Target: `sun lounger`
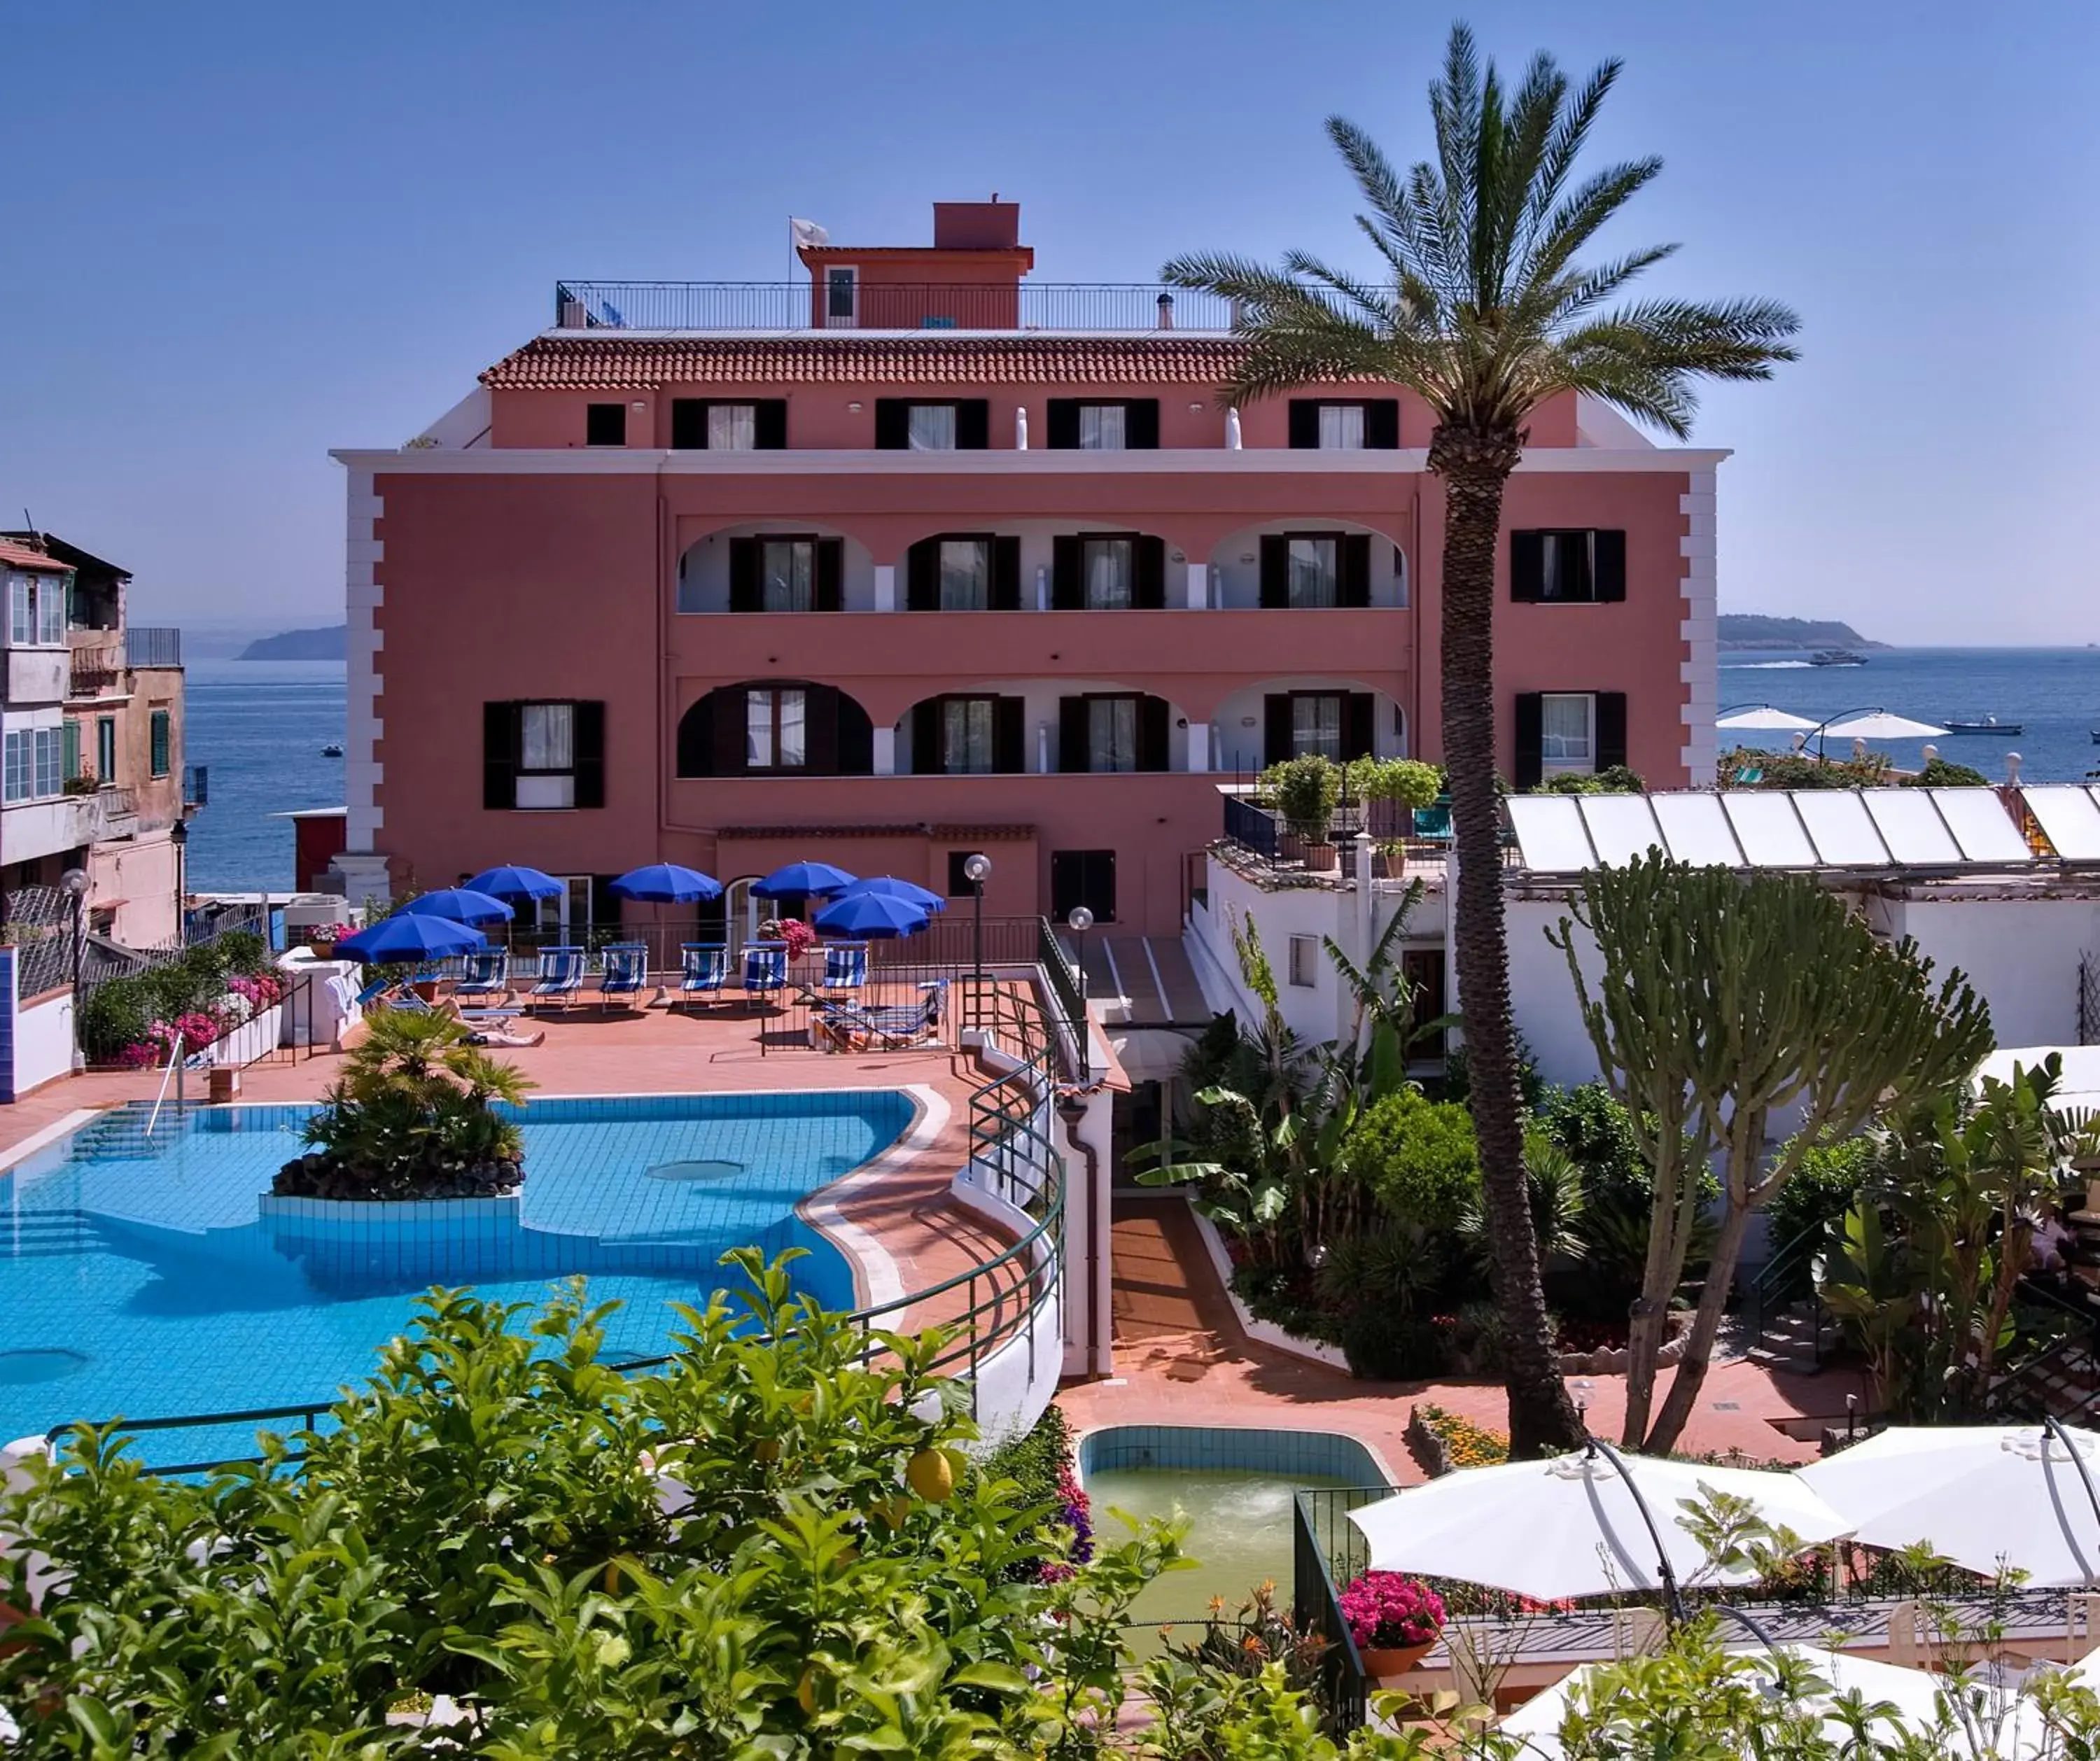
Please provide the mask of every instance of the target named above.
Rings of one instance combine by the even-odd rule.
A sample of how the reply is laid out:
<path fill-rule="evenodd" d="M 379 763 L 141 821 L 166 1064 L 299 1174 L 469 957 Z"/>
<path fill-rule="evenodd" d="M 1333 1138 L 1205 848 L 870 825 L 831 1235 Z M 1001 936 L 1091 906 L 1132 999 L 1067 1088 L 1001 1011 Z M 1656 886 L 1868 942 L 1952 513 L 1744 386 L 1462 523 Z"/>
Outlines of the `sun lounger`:
<path fill-rule="evenodd" d="M 936 981 L 921 986 L 922 998 L 918 1004 L 865 1008 L 854 1004 L 834 1003 L 819 1011 L 813 1021 L 815 1031 L 840 1050 L 882 1051 L 907 1049 L 932 1043 L 940 1039 L 947 982 Z"/>
<path fill-rule="evenodd" d="M 1425 841 L 1449 841 L 1452 837 L 1451 810 L 1448 804 L 1438 804 L 1412 810 L 1412 828 L 1414 837 Z"/>
<path fill-rule="evenodd" d="M 498 998 L 508 1002 L 511 995 L 509 951 L 496 949 L 470 954 L 463 957 L 461 970 L 454 984 L 453 995 L 456 1000 Z"/>
<path fill-rule="evenodd" d="M 785 988 L 787 951 L 784 942 L 752 942 L 745 947 L 742 987 L 748 998 L 770 1000 Z"/>
<path fill-rule="evenodd" d="M 721 943 L 682 943 L 682 970 L 677 995 L 671 999 L 672 1008 L 689 1000 L 719 996 L 728 984 L 730 970 L 727 947 Z"/>
<path fill-rule="evenodd" d="M 609 944 L 602 949 L 602 964 L 598 986 L 601 1004 L 609 1008 L 614 999 L 632 1000 L 646 989 L 648 982 L 648 960 L 646 947 L 641 943 Z"/>
<path fill-rule="evenodd" d="M 527 1008 L 545 1007 L 558 1001 L 564 1008 L 570 1007 L 580 991 L 585 979 L 585 951 L 580 947 L 549 947 L 540 950 L 540 974 L 525 1000 Z"/>
<path fill-rule="evenodd" d="M 851 998 L 858 995 L 867 982 L 868 947 L 863 942 L 829 942 L 824 947 L 825 965 L 821 989 L 827 996 Z"/>
<path fill-rule="evenodd" d="M 396 995 L 387 998 L 378 1006 L 412 1013 L 448 1013 L 423 999 L 417 992 L 404 987 Z M 523 1012 L 515 1007 L 468 1008 L 454 1006 L 459 1018 L 468 1022 L 497 1021 L 514 1018 Z"/>

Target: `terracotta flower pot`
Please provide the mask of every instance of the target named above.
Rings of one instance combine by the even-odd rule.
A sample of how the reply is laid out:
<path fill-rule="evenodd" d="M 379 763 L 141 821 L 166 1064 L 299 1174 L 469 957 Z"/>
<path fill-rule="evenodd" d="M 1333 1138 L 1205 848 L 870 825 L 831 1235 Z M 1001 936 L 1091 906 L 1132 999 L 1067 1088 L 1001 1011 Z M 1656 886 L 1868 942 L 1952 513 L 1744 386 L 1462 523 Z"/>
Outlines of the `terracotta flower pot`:
<path fill-rule="evenodd" d="M 1339 863 L 1337 847 L 1330 843 L 1309 843 L 1305 845 L 1304 863 L 1308 871 L 1322 872 L 1335 869 Z"/>
<path fill-rule="evenodd" d="M 1359 1655 L 1366 1674 L 1374 1677 L 1386 1678 L 1405 1674 L 1414 1669 L 1434 1646 L 1434 1640 L 1405 1647 L 1360 1648 Z"/>

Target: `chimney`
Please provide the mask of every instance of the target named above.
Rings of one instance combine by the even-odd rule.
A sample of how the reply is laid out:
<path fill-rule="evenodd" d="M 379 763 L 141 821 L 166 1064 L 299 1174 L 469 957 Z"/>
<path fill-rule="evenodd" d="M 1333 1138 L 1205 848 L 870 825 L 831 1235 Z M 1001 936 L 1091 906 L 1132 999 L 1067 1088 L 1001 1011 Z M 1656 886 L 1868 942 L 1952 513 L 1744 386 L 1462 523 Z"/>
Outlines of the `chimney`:
<path fill-rule="evenodd" d="M 1162 331 L 1171 331 L 1173 327 L 1173 298 L 1171 293 L 1163 291 L 1158 295 L 1157 302 L 1158 312 L 1157 328 Z"/>

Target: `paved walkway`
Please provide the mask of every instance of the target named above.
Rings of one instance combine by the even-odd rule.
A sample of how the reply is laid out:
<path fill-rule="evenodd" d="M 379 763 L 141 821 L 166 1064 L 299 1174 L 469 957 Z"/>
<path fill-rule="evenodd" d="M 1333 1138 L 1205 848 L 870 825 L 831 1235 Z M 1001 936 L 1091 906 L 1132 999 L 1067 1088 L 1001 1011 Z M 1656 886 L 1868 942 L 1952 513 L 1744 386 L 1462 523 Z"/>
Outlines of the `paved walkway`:
<path fill-rule="evenodd" d="M 1249 1340 L 1219 1285 L 1185 1203 L 1175 1198 L 1117 1199 L 1113 1226 L 1117 1377 L 1065 1389 L 1059 1402 L 1079 1428 L 1136 1423 L 1268 1427 L 1348 1432 L 1379 1454 L 1397 1484 L 1417 1483 L 1425 1476 L 1406 1449 L 1403 1436 L 1411 1406 L 1432 1402 L 1494 1429 L 1507 1427 L 1507 1406 L 1500 1385 L 1480 1383 L 1372 1383 Z M 1740 1450 L 1754 1460 L 1813 1460 L 1816 1449 L 1778 1430 L 1778 1423 L 1809 1415 L 1841 1414 L 1851 1383 L 1836 1373 L 1820 1378 L 1779 1377 L 1752 1363 L 1714 1366 L 1680 1448 L 1691 1452 Z M 1615 1441 L 1624 1412 L 1624 1377 L 1595 1375 L 1570 1382 L 1598 1434 Z M 1665 1370 L 1657 1392 L 1666 1391 L 1671 1372 Z"/>

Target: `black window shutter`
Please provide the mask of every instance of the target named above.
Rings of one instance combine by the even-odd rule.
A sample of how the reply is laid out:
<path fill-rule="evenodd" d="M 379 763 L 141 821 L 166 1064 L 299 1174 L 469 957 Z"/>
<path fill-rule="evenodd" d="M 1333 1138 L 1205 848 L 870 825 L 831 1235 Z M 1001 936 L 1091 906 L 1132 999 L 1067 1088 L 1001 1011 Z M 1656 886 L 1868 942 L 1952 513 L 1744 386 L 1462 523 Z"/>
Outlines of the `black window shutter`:
<path fill-rule="evenodd" d="M 1368 399 L 1364 407 L 1364 430 L 1365 448 L 1371 449 L 1396 450 L 1400 444 L 1399 401 L 1396 399 Z"/>
<path fill-rule="evenodd" d="M 1318 449 L 1320 401 L 1309 399 L 1291 399 L 1289 407 L 1288 427 L 1288 446 L 1294 449 Z"/>
<path fill-rule="evenodd" d="M 671 448 L 679 450 L 706 449 L 708 427 L 708 402 L 703 399 L 674 399 L 671 407 Z"/>
<path fill-rule="evenodd" d="M 1127 450 L 1157 450 L 1159 445 L 1159 401 L 1156 399 L 1129 399 L 1125 405 L 1125 446 Z"/>
<path fill-rule="evenodd" d="M 1542 779 L 1542 694 L 1533 692 L 1516 695 L 1513 784 L 1519 791 L 1537 787 Z"/>
<path fill-rule="evenodd" d="M 1343 534 L 1339 546 L 1338 605 L 1346 607 L 1367 607 L 1370 604 L 1370 537 L 1366 534 Z"/>
<path fill-rule="evenodd" d="M 760 541 L 745 536 L 730 540 L 730 609 L 734 612 L 748 612 L 759 611 L 762 605 Z"/>
<path fill-rule="evenodd" d="M 1264 608 L 1284 608 L 1289 602 L 1288 571 L 1288 539 L 1278 534 L 1262 536 L 1260 547 L 1260 605 Z"/>
<path fill-rule="evenodd" d="M 866 775 L 872 774 L 872 724 L 870 717 L 857 701 L 841 691 L 830 691 L 837 729 L 837 772 L 840 775 Z"/>
<path fill-rule="evenodd" d="M 1598 692 L 1595 696 L 1595 767 L 1599 770 L 1627 763 L 1627 697 L 1625 692 Z"/>
<path fill-rule="evenodd" d="M 1084 696 L 1069 696 L 1060 699 L 1059 721 L 1058 770 L 1064 773 L 1084 773 L 1090 768 L 1090 700 Z"/>
<path fill-rule="evenodd" d="M 606 790 L 606 755 L 605 704 L 602 701 L 579 701 L 573 707 L 574 804 L 577 809 L 597 809 L 604 807 Z"/>
<path fill-rule="evenodd" d="M 988 598 L 989 608 L 995 611 L 1017 611 L 1020 609 L 1021 541 L 1017 536 L 1001 536 L 992 540 Z"/>
<path fill-rule="evenodd" d="M 915 704 L 911 712 L 911 771 L 916 775 L 941 775 L 946 769 L 942 739 L 944 700 L 934 697 Z"/>
<path fill-rule="evenodd" d="M 836 611 L 842 608 L 843 540 L 836 538 L 820 538 L 815 541 L 814 607 L 819 611 Z"/>
<path fill-rule="evenodd" d="M 1145 772 L 1162 772 L 1169 770 L 1169 705 L 1164 699 L 1145 695 L 1137 699 L 1136 769 Z"/>
<path fill-rule="evenodd" d="M 754 407 L 754 438 L 756 448 L 761 450 L 785 450 L 787 446 L 787 401 L 783 399 L 764 399 L 757 401 Z"/>
<path fill-rule="evenodd" d="M 1079 414 L 1080 399 L 1053 398 L 1047 401 L 1046 426 L 1046 446 L 1051 449 L 1077 449 L 1079 445 Z"/>
<path fill-rule="evenodd" d="M 623 903 L 620 896 L 611 891 L 611 884 L 618 876 L 607 874 L 594 874 L 589 877 L 591 924 L 595 929 L 617 932 L 622 922 Z"/>
<path fill-rule="evenodd" d="M 1535 602 L 1541 599 L 1544 582 L 1544 532 L 1538 531 L 1513 531 L 1510 536 L 1511 599 L 1515 602 Z"/>
<path fill-rule="evenodd" d="M 994 770 L 1003 774 L 1021 773 L 1026 770 L 1024 713 L 1026 702 L 1020 697 L 1004 696 L 994 699 Z"/>
<path fill-rule="evenodd" d="M 586 445 L 622 447 L 626 444 L 628 406 L 624 403 L 592 403 L 586 408 Z"/>
<path fill-rule="evenodd" d="M 1375 700 L 1371 693 L 1353 692 L 1344 695 L 1342 756 L 1343 762 L 1371 756 L 1374 749 Z"/>
<path fill-rule="evenodd" d="M 676 774 L 681 777 L 701 777 L 715 774 L 714 744 L 716 712 L 725 699 L 719 694 L 709 694 L 692 704 L 681 717 L 677 731 L 676 753 Z"/>
<path fill-rule="evenodd" d="M 907 399 L 884 398 L 876 400 L 876 448 L 885 450 L 907 450 L 909 446 L 910 404 Z"/>
<path fill-rule="evenodd" d="M 727 687 L 712 695 L 714 775 L 726 776 L 745 775 L 749 766 L 747 730 L 750 687 Z"/>
<path fill-rule="evenodd" d="M 1084 608 L 1083 540 L 1076 536 L 1061 535 L 1054 537 L 1052 581 L 1052 609 L 1072 610 Z"/>
<path fill-rule="evenodd" d="M 1165 541 L 1156 536 L 1140 535 L 1133 539 L 1133 607 L 1140 609 L 1163 609 L 1165 605 Z"/>
<path fill-rule="evenodd" d="M 1621 529 L 1598 530 L 1593 534 L 1595 599 L 1601 602 L 1624 602 L 1626 596 L 1626 532 Z"/>
<path fill-rule="evenodd" d="M 1264 767 L 1281 762 L 1293 757 L 1293 713 L 1291 696 L 1287 693 L 1268 694 L 1264 700 Z"/>
<path fill-rule="evenodd" d="M 840 741 L 839 734 L 840 693 L 831 686 L 807 683 L 801 687 L 804 691 L 806 731 L 805 769 L 808 775 L 827 776 L 839 775 Z"/>
<path fill-rule="evenodd" d="M 956 416 L 955 425 L 956 444 L 959 450 L 984 450 L 989 448 L 989 399 L 959 399 L 955 404 Z"/>
<path fill-rule="evenodd" d="M 486 810 L 510 810 L 515 806 L 515 775 L 518 757 L 521 717 L 519 705 L 514 702 L 492 702 L 484 704 L 484 761 L 483 805 Z"/>
<path fill-rule="evenodd" d="M 912 546 L 907 554 L 907 609 L 912 611 L 938 610 L 939 602 L 938 568 L 940 538 L 924 539 Z"/>

